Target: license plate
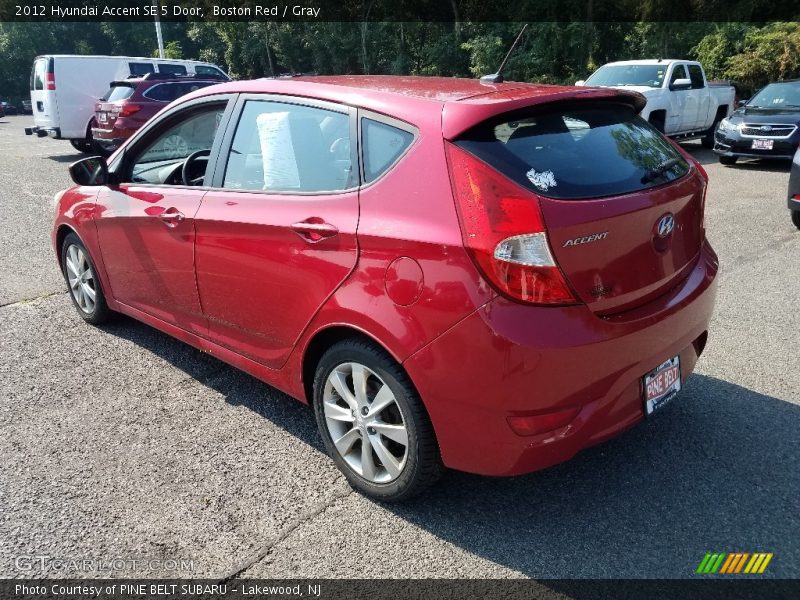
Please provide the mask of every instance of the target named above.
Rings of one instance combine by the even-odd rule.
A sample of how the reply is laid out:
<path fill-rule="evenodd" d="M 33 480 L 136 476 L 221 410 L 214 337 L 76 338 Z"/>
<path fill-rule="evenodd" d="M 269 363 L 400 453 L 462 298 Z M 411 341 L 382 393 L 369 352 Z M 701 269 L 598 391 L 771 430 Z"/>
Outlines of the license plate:
<path fill-rule="evenodd" d="M 643 381 L 644 385 L 645 413 L 649 415 L 666 405 L 681 389 L 680 356 L 676 356 L 669 359 L 645 376 Z"/>
<path fill-rule="evenodd" d="M 774 140 L 768 139 L 753 139 L 751 149 L 769 150 L 773 150 L 773 146 Z"/>
<path fill-rule="evenodd" d="M 107 121 L 107 113 L 103 112 L 102 112 L 98 114 L 99 122 L 104 123 Z"/>

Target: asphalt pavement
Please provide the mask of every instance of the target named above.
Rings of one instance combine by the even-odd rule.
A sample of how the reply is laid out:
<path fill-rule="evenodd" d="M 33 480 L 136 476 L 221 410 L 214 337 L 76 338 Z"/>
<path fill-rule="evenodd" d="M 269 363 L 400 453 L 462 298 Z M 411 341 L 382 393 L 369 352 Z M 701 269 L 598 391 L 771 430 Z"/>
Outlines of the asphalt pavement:
<path fill-rule="evenodd" d="M 311 410 L 262 383 L 147 326 L 124 317 L 101 329 L 84 324 L 71 306 L 49 242 L 54 194 L 69 184 L 66 166 L 80 157 L 67 142 L 23 136 L 31 116 L 0 118 L 0 454 L 0 577 L 135 577 L 387 577 L 690 578 L 706 552 L 773 552 L 766 577 L 800 577 L 800 309 L 800 234 L 791 224 L 786 206 L 788 163 L 746 161 L 726 168 L 696 142 L 684 146 L 705 165 L 710 177 L 706 217 L 709 237 L 721 259 L 720 293 L 706 351 L 681 395 L 666 410 L 612 441 L 586 451 L 568 463 L 531 475 L 503 480 L 449 472 L 433 491 L 404 506 L 382 506 L 353 492 L 323 452 Z"/>

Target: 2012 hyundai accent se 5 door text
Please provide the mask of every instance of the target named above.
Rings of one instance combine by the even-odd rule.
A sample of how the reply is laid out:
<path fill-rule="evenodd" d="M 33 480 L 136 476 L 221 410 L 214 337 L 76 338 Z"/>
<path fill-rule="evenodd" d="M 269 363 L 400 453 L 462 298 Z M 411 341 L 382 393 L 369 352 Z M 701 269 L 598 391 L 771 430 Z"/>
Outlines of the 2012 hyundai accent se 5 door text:
<path fill-rule="evenodd" d="M 163 109 L 107 161 L 91 157 L 69 167 L 76 186 L 59 195 L 52 240 L 78 314 L 89 323 L 101 323 L 114 312 L 125 313 L 201 349 L 312 405 L 326 449 L 354 487 L 382 501 L 406 499 L 435 481 L 444 467 L 488 475 L 522 474 L 559 463 L 639 422 L 675 397 L 703 351 L 713 307 L 718 260 L 706 239 L 703 217 L 707 177 L 699 163 L 637 116 L 645 101 L 638 94 L 612 89 L 559 87 L 440 78 L 343 76 L 275 79 L 226 83 L 198 90 Z"/>

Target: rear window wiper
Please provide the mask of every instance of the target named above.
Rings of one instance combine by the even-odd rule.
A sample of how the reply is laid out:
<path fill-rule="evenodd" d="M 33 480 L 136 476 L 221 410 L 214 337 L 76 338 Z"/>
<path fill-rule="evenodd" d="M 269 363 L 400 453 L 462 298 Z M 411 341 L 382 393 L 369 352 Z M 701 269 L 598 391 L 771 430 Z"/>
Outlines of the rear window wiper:
<path fill-rule="evenodd" d="M 657 178 L 673 168 L 681 162 L 678 158 L 671 158 L 652 168 L 647 170 L 647 171 L 642 179 L 642 183 L 648 183 L 653 181 Z"/>

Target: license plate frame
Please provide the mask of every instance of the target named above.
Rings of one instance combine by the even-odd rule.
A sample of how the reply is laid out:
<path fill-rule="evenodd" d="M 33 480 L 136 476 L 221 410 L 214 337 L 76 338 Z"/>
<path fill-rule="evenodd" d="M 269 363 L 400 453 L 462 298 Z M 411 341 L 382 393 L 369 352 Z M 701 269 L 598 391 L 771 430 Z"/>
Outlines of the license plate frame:
<path fill-rule="evenodd" d="M 98 113 L 98 120 L 100 123 L 104 123 L 107 122 L 107 113 L 105 112 L 102 112 Z"/>
<path fill-rule="evenodd" d="M 646 416 L 650 416 L 670 402 L 681 390 L 681 377 L 680 356 L 678 355 L 666 360 L 642 378 L 643 388 L 644 412 Z"/>
<path fill-rule="evenodd" d="M 751 149 L 764 150 L 772 150 L 774 146 L 774 140 L 770 139 L 752 139 Z"/>

